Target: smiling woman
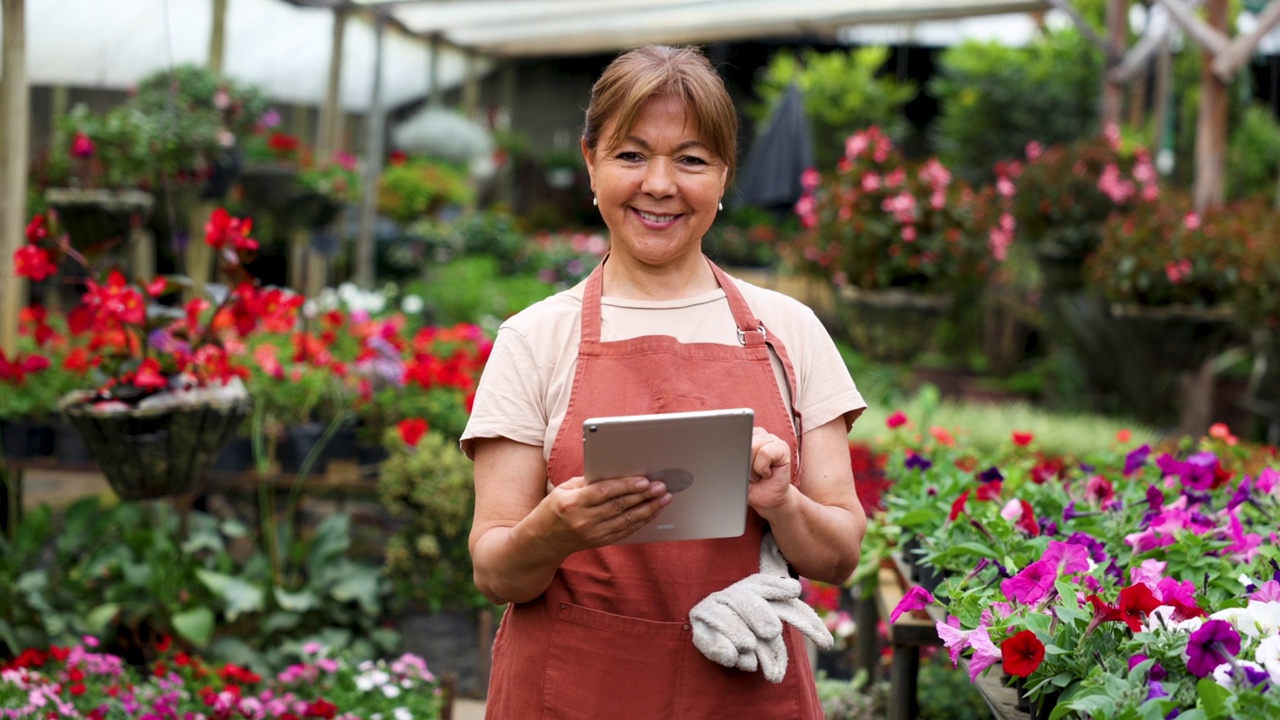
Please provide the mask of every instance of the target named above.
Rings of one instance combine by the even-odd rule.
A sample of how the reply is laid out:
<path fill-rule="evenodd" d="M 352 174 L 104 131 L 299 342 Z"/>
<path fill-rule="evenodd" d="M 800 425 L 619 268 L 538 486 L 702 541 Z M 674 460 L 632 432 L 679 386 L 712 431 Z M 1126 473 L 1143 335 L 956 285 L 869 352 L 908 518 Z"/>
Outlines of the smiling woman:
<path fill-rule="evenodd" d="M 763 717 L 808 720 L 822 716 L 803 637 L 829 645 L 832 637 L 799 598 L 801 587 L 790 571 L 830 584 L 845 581 L 857 563 L 866 521 L 854 488 L 846 434 L 865 405 L 833 343 L 812 311 L 794 300 L 732 278 L 706 259 L 701 246 L 734 168 L 737 117 L 723 83 L 703 54 L 692 48 L 644 47 L 616 58 L 594 86 L 581 144 L 599 210 L 610 232 L 610 252 L 586 280 L 513 316 L 499 329 L 461 445 L 475 461 L 476 506 L 470 543 L 477 587 L 492 601 L 510 603 L 495 640 L 488 708 L 490 718 L 528 717 L 531 707 L 558 718 Z M 745 530 L 739 537 L 673 542 L 624 542 L 678 500 L 661 477 L 583 478 L 583 420 L 589 418 L 749 407 L 755 412 Z"/>

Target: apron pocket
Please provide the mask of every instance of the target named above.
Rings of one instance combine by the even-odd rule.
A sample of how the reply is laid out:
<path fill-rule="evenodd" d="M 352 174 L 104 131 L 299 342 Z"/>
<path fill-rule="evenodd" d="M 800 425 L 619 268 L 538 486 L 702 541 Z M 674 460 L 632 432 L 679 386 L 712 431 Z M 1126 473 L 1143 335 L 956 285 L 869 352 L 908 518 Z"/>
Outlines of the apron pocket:
<path fill-rule="evenodd" d="M 674 717 L 682 670 L 683 644 L 692 647 L 691 633 L 686 623 L 658 622 L 617 615 L 567 603 L 559 603 L 546 664 L 543 717 L 570 720 L 628 719 L 645 720 Z"/>

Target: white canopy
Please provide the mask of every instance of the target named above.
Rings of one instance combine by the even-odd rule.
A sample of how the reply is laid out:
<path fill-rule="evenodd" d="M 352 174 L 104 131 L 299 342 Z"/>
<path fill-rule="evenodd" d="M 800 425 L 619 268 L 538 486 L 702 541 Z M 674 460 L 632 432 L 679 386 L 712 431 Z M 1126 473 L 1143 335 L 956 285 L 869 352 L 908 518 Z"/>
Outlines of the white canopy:
<path fill-rule="evenodd" d="M 29 84 L 125 89 L 149 74 L 176 64 L 207 62 L 212 18 L 212 0 L 26 0 L 27 56 Z M 302 7 L 279 0 L 228 0 L 224 68 L 227 76 L 259 85 L 278 102 L 317 105 L 323 101 L 329 68 L 334 12 L 323 8 Z M 393 106 L 427 95 L 431 78 L 429 46 L 420 38 L 390 29 L 384 36 L 383 91 L 386 104 Z M 375 54 L 375 28 L 366 13 L 355 13 L 348 21 L 345 28 L 341 104 L 346 110 L 363 111 L 370 102 Z M 439 81 L 444 88 L 459 85 L 465 76 L 465 56 L 460 50 L 444 48 L 440 53 Z"/>

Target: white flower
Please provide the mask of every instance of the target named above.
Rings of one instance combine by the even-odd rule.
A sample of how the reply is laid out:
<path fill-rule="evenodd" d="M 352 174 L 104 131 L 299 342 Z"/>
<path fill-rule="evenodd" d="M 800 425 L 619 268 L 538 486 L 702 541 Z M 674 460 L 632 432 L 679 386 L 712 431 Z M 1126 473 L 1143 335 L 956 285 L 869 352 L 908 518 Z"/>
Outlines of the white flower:
<path fill-rule="evenodd" d="M 413 716 L 411 711 L 406 707 L 401 706 L 395 709 L 393 713 L 396 720 L 412 720 Z"/>
<path fill-rule="evenodd" d="M 367 692 L 373 689 L 374 683 L 368 675 L 357 675 L 354 679 L 357 688 L 362 692 Z"/>
<path fill-rule="evenodd" d="M 1229 608 L 1213 613 L 1209 618 L 1227 621 L 1239 632 L 1253 638 L 1275 635 L 1280 628 L 1280 602 L 1270 602 L 1250 601 L 1245 608 Z"/>
<path fill-rule="evenodd" d="M 1238 580 L 1242 585 L 1246 587 L 1256 585 L 1246 574 L 1242 573 L 1238 578 Z"/>
<path fill-rule="evenodd" d="M 1187 633 L 1191 633 L 1200 628 L 1204 621 L 1203 617 L 1193 617 L 1179 622 L 1174 619 L 1176 609 L 1167 605 L 1163 605 L 1150 612 L 1144 622 L 1144 629 L 1149 632 L 1156 632 L 1162 630 Z"/>
<path fill-rule="evenodd" d="M 1241 686 L 1240 680 L 1245 679 L 1245 667 L 1260 672 L 1264 671 L 1262 667 L 1255 663 L 1245 660 L 1237 660 L 1235 669 L 1231 663 L 1223 663 L 1217 666 L 1212 673 L 1215 680 L 1219 685 L 1231 689 Z M 1239 675 L 1232 671 L 1238 669 Z"/>
<path fill-rule="evenodd" d="M 415 315 L 421 312 L 425 306 L 424 300 L 419 296 L 410 294 L 405 296 L 401 302 L 401 310 L 406 314 L 411 315 Z"/>
<path fill-rule="evenodd" d="M 381 689 L 384 695 L 389 698 L 397 698 L 402 692 L 400 688 L 393 684 L 386 684 L 381 687 Z"/>
<path fill-rule="evenodd" d="M 1280 685 L 1280 635 L 1271 635 L 1260 641 L 1255 651 L 1255 659 L 1268 673 L 1273 685 Z"/>

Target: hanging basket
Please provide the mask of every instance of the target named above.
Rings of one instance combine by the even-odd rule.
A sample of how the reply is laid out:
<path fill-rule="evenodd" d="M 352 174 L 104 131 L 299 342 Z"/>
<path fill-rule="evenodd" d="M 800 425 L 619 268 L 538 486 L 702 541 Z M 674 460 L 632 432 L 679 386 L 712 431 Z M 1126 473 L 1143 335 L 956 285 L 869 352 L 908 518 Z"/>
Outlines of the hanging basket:
<path fill-rule="evenodd" d="M 155 203 L 152 194 L 138 190 L 85 190 L 73 188 L 51 188 L 45 191 L 45 201 L 56 211 L 60 227 L 68 233 L 74 246 L 83 248 L 114 239 L 125 240 L 134 226 L 143 224 Z"/>
<path fill-rule="evenodd" d="M 1223 305 L 1204 308 L 1178 304 L 1151 306 L 1129 303 L 1115 303 L 1110 306 L 1110 312 L 1117 324 L 1147 355 L 1155 369 L 1176 372 L 1193 371 L 1219 352 L 1235 330 L 1235 314 L 1233 308 Z"/>
<path fill-rule="evenodd" d="M 298 192 L 297 178 L 299 173 L 296 167 L 282 164 L 251 164 L 244 167 L 240 173 L 239 180 L 246 204 L 270 214 L 277 215 L 285 212 L 288 208 L 290 201 Z"/>
<path fill-rule="evenodd" d="M 926 293 L 899 288 L 868 290 L 846 286 L 839 289 L 837 303 L 842 324 L 855 348 L 872 359 L 887 362 L 901 362 L 913 359 L 931 344 L 940 320 L 951 307 L 951 295 Z"/>
<path fill-rule="evenodd" d="M 310 190 L 303 189 L 290 198 L 284 212 L 286 221 L 291 227 L 310 228 L 319 228 L 328 226 L 334 221 L 342 208 L 342 204 L 326 195 Z"/>
<path fill-rule="evenodd" d="M 61 400 L 60 407 L 95 459 L 113 489 L 122 500 L 146 500 L 192 492 L 198 488 L 224 446 L 234 435 L 239 425 L 251 411 L 251 398 L 238 378 L 227 385 L 150 396 L 135 407 L 100 407 L 91 402 L 92 391 L 72 391 Z"/>

